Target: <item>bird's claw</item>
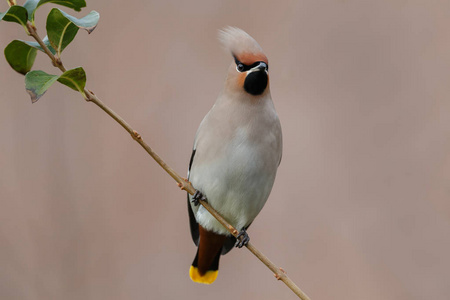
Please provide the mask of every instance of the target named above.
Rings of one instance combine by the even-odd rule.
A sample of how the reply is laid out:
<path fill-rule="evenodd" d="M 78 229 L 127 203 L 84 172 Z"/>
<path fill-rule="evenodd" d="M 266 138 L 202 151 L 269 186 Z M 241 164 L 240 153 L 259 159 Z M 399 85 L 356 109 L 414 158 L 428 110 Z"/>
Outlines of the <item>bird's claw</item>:
<path fill-rule="evenodd" d="M 207 201 L 206 200 L 206 199 L 203 195 L 199 190 L 196 190 L 193 196 L 192 197 L 191 202 L 195 205 L 193 206 L 198 206 L 200 204 L 199 200 Z"/>
<path fill-rule="evenodd" d="M 242 229 L 236 237 L 236 240 L 235 247 L 241 248 L 249 243 L 250 239 L 250 238 L 247 233 L 245 229 Z"/>

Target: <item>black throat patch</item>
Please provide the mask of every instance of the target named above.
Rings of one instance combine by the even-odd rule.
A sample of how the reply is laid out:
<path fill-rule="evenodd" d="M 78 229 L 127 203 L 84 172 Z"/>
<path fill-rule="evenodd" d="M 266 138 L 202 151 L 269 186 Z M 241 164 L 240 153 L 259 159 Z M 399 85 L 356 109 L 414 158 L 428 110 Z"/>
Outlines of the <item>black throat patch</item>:
<path fill-rule="evenodd" d="M 263 93 L 267 86 L 268 81 L 268 77 L 265 71 L 263 70 L 259 70 L 261 71 L 254 71 L 247 75 L 247 76 L 244 83 L 244 88 L 247 93 L 254 95 L 259 95 Z"/>

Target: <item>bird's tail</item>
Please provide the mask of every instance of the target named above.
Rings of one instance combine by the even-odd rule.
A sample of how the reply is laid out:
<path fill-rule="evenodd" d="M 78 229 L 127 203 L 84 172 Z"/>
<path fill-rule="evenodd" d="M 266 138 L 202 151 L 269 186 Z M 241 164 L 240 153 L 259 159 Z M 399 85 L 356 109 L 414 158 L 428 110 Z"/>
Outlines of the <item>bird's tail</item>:
<path fill-rule="evenodd" d="M 220 235 L 213 232 L 205 230 L 202 226 L 199 226 L 200 239 L 199 240 L 196 256 L 190 268 L 189 273 L 191 279 L 195 282 L 206 284 L 210 284 L 214 282 L 217 277 L 218 273 L 219 262 L 223 246 L 226 239 L 226 235 Z"/>
<path fill-rule="evenodd" d="M 198 283 L 209 284 L 213 283 L 216 279 L 218 275 L 219 261 L 221 254 L 219 250 L 217 254 L 213 259 L 212 263 L 206 268 L 202 266 L 202 264 L 199 265 L 199 249 L 197 249 L 197 253 L 193 262 L 190 268 L 189 273 L 191 280 Z"/>

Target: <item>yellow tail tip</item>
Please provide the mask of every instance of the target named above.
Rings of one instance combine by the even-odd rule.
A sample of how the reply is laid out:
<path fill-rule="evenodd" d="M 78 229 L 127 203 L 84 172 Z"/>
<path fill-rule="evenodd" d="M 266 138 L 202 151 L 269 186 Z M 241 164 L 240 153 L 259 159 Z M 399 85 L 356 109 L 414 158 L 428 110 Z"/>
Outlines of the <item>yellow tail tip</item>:
<path fill-rule="evenodd" d="M 203 275 L 200 274 L 197 267 L 191 266 L 189 272 L 190 277 L 192 281 L 199 283 L 205 284 L 209 284 L 213 283 L 216 279 L 218 274 L 218 270 L 212 271 L 208 271 Z"/>

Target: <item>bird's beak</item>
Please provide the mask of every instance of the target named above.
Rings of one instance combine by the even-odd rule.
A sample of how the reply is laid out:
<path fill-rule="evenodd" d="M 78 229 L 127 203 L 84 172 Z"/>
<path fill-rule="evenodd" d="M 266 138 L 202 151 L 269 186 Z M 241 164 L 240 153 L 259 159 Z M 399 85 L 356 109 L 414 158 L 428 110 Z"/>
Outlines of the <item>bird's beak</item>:
<path fill-rule="evenodd" d="M 264 62 L 259 62 L 259 65 L 256 66 L 248 71 L 248 73 L 250 73 L 256 71 L 266 71 L 264 72 L 268 73 L 268 67 L 266 63 Z"/>

